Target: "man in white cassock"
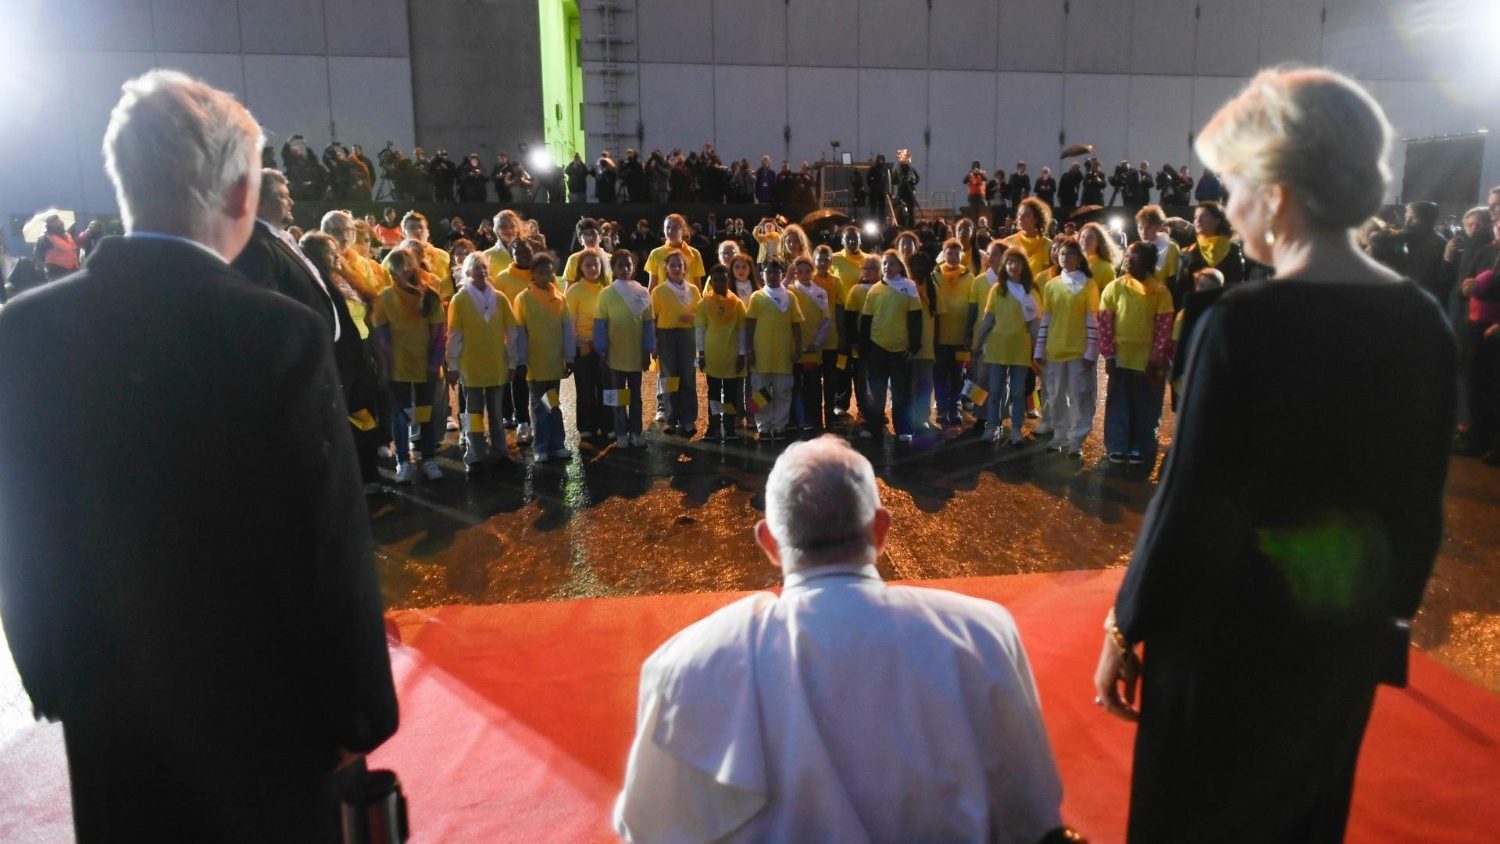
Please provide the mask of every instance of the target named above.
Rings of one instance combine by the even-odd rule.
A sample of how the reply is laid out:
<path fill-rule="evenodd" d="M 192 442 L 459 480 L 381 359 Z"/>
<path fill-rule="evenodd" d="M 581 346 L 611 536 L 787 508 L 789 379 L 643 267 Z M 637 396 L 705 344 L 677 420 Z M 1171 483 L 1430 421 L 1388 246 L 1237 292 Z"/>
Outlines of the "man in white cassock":
<path fill-rule="evenodd" d="M 790 446 L 778 459 L 766 482 L 766 518 L 756 525 L 756 541 L 785 577 L 781 596 L 763 591 L 736 602 L 678 633 L 647 660 L 642 669 L 637 731 L 614 816 L 616 831 L 632 841 L 986 841 L 1036 843 L 1060 826 L 1061 790 L 1026 655 L 1011 614 L 995 603 L 934 589 L 885 585 L 875 567 L 891 526 L 891 514 L 880 506 L 872 465 L 843 441 L 829 436 Z"/>

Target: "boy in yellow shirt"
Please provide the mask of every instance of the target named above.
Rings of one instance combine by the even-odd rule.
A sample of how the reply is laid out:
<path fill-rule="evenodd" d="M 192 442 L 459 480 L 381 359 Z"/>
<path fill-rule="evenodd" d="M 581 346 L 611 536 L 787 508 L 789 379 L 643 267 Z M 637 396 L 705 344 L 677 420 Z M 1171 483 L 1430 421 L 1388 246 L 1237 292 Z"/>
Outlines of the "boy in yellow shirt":
<path fill-rule="evenodd" d="M 934 376 L 937 421 L 941 425 L 958 425 L 961 421 L 959 414 L 959 396 L 965 369 L 963 360 L 970 346 L 969 300 L 972 296 L 974 277 L 964 260 L 962 242 L 952 237 L 943 245 L 942 260 L 933 274 L 937 293 L 935 369 Z"/>
<path fill-rule="evenodd" d="M 844 319 L 840 351 L 844 359 L 852 396 L 863 422 L 878 414 L 883 418 L 883 407 L 877 412 L 871 409 L 866 378 L 866 363 L 869 357 L 868 341 L 860 336 L 860 321 L 864 304 L 870 289 L 881 280 L 881 257 L 874 255 L 865 255 L 859 274 L 845 293 L 842 312 Z M 860 437 L 865 438 L 873 436 L 867 427 L 860 427 Z M 846 408 L 850 397 L 846 395 L 843 399 Z"/>
<path fill-rule="evenodd" d="M 509 388 L 505 393 L 502 409 L 505 426 L 515 428 L 517 445 L 530 443 L 533 438 L 530 395 L 526 364 L 522 362 L 517 366 Z M 532 279 L 532 262 L 538 246 L 531 241 L 520 237 L 513 244 L 512 262 L 493 276 L 493 284 L 513 308 L 519 295 L 530 286 Z"/>
<path fill-rule="evenodd" d="M 792 261 L 794 282 L 790 288 L 796 297 L 805 321 L 804 327 L 810 339 L 794 370 L 794 400 L 793 417 L 800 430 L 809 431 L 825 427 L 823 394 L 824 388 L 823 349 L 833 331 L 833 306 L 826 290 L 813 282 L 814 267 L 812 259 L 805 255 Z M 829 412 L 826 424 L 831 424 L 833 415 Z"/>
<path fill-rule="evenodd" d="M 1111 462 L 1138 464 L 1154 461 L 1157 444 L 1157 428 L 1162 408 L 1166 362 L 1172 324 L 1173 310 L 1170 290 L 1154 276 L 1159 264 L 1156 245 L 1145 240 L 1130 245 L 1126 255 L 1126 273 L 1112 281 L 1101 294 L 1099 318 L 1099 353 L 1104 356 L 1109 377 L 1104 426 L 1106 451 Z"/>
<path fill-rule="evenodd" d="M 613 282 L 601 292 L 596 303 L 593 334 L 595 350 L 600 357 L 605 379 L 605 403 L 614 409 L 614 436 L 621 447 L 639 447 L 644 445 L 642 422 L 641 379 L 649 354 L 655 350 L 655 335 L 649 291 L 634 280 L 634 256 L 628 250 L 618 249 L 612 255 Z"/>
<path fill-rule="evenodd" d="M 517 296 L 514 305 L 518 336 L 518 363 L 527 369 L 532 417 L 536 424 L 533 451 L 536 462 L 572 458 L 572 453 L 565 445 L 560 396 L 560 382 L 571 375 L 576 348 L 576 340 L 572 320 L 565 306 L 564 296 L 555 285 L 555 260 L 551 254 L 543 253 L 532 257 L 531 285 Z"/>
<path fill-rule="evenodd" d="M 765 285 L 752 294 L 748 307 L 745 332 L 750 339 L 748 362 L 751 374 L 751 389 L 757 395 L 769 396 L 769 403 L 755 412 L 756 425 L 761 438 L 770 442 L 784 435 L 788 424 L 793 390 L 793 367 L 804 348 L 802 326 L 804 320 L 795 295 L 783 287 L 783 268 L 779 259 L 773 257 L 762 267 Z"/>
<path fill-rule="evenodd" d="M 915 283 L 906 276 L 906 266 L 898 252 L 888 249 L 881 257 L 882 280 L 868 291 L 861 311 L 860 336 L 869 354 L 866 362 L 867 384 L 871 413 L 865 420 L 865 431 L 872 436 L 885 431 L 884 411 L 889 388 L 895 429 L 900 443 L 912 442 L 912 364 L 922 347 L 923 335 L 922 306 Z"/>
<path fill-rule="evenodd" d="M 575 329 L 577 347 L 574 365 L 575 396 L 575 422 L 581 440 L 601 439 L 612 426 L 612 418 L 603 405 L 603 379 L 602 364 L 593 344 L 593 330 L 598 297 L 608 283 L 606 279 L 603 252 L 597 251 L 581 253 L 577 279 L 569 284 L 565 293 L 565 304 Z"/>
<path fill-rule="evenodd" d="M 685 277 L 687 262 L 681 253 L 672 252 L 664 258 L 665 279 L 651 291 L 653 317 L 656 327 L 657 358 L 659 362 L 659 393 L 665 400 L 665 420 L 661 431 L 667 435 L 682 435 L 691 438 L 695 432 L 698 408 L 694 366 L 695 354 L 694 331 L 698 303 L 701 298 L 700 288 Z"/>
<path fill-rule="evenodd" d="M 510 304 L 488 280 L 488 257 L 483 253 L 471 253 L 461 268 L 466 283 L 459 289 L 449 307 L 447 319 L 447 377 L 450 384 L 462 384 L 467 412 L 465 421 L 466 445 L 463 459 L 469 476 L 477 474 L 485 462 L 510 461 L 501 411 L 502 396 L 508 389 L 516 359 L 517 326 Z M 492 434 L 487 446 L 487 432 Z"/>
<path fill-rule="evenodd" d="M 445 347 L 445 317 L 436 293 L 422 285 L 417 256 L 405 248 L 397 248 L 388 257 L 388 267 L 394 284 L 378 296 L 371 314 L 370 325 L 383 370 L 387 376 L 392 403 L 391 424 L 397 455 L 396 483 L 411 483 L 416 477 L 410 453 L 411 430 L 415 425 L 420 431 L 418 444 L 423 462 L 423 473 L 430 480 L 442 479 L 441 469 L 434 460 L 436 439 L 433 421 L 433 403 Z"/>
<path fill-rule="evenodd" d="M 717 438 L 722 441 L 738 439 L 736 424 L 743 399 L 747 342 L 745 331 L 746 305 L 729 290 L 729 272 L 722 264 L 710 270 L 709 290 L 698 303 L 695 322 L 695 335 L 698 357 L 698 368 L 705 373 L 710 415 L 705 439 Z"/>
<path fill-rule="evenodd" d="M 1097 402 L 1098 312 L 1100 304 L 1100 290 L 1092 278 L 1083 248 L 1076 238 L 1066 238 L 1059 247 L 1062 272 L 1043 287 L 1040 325 L 1033 355 L 1036 362 L 1044 368 L 1043 387 L 1043 419 L 1054 431 L 1053 449 L 1067 451 L 1070 457 L 1082 458 L 1082 444 L 1092 427 Z"/>

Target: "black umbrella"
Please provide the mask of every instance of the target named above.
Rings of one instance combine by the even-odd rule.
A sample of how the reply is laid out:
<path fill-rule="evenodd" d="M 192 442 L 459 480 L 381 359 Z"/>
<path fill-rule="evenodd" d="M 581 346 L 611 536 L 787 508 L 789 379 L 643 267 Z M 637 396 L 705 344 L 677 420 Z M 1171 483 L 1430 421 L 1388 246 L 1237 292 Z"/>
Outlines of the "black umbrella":
<path fill-rule="evenodd" d="M 1095 147 L 1091 144 L 1075 144 L 1066 148 L 1061 154 L 1061 158 L 1065 159 L 1087 155 L 1091 156 L 1096 154 Z"/>
<path fill-rule="evenodd" d="M 809 213 L 802 219 L 800 224 L 803 229 L 810 233 L 826 228 L 842 226 L 852 222 L 851 218 L 843 212 L 833 208 L 826 208 Z"/>

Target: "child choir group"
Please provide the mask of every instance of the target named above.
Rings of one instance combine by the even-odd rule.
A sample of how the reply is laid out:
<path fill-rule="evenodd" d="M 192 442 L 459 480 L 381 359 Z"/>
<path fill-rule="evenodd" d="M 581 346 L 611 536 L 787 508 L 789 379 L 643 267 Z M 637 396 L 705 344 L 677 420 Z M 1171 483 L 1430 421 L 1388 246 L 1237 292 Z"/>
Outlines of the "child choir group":
<path fill-rule="evenodd" d="M 387 281 L 360 318 L 367 326 L 392 398 L 389 418 L 400 484 L 416 479 L 417 456 L 432 456 L 450 385 L 454 387 L 468 472 L 511 459 L 505 428 L 540 461 L 569 459 L 559 392 L 563 379 L 575 379 L 575 426 L 583 442 L 627 448 L 643 446 L 642 374 L 655 373 L 660 435 L 689 438 L 699 435 L 699 372 L 707 383 L 705 438 L 722 441 L 752 436 L 765 443 L 807 432 L 848 427 L 863 439 L 885 436 L 888 421 L 900 443 L 922 444 L 944 427 L 970 426 L 989 442 L 1019 444 L 1050 436 L 1049 447 L 1078 459 L 1096 418 L 1097 365 L 1102 357 L 1108 376 L 1103 439 L 1111 462 L 1153 462 L 1166 382 L 1182 321 L 1173 300 L 1180 269 L 1195 269 L 1199 289 L 1224 282 L 1205 256 L 1222 258 L 1229 242 L 1221 210 L 1209 202 L 1200 210 L 1195 260 L 1189 263 L 1169 236 L 1161 208 L 1147 205 L 1136 217 L 1141 237 L 1123 255 L 1102 225 L 1090 222 L 1073 235 L 1049 236 L 1051 208 L 1033 197 L 1020 205 L 1016 233 L 976 251 L 966 219 L 933 261 L 914 232 L 900 232 L 885 252 L 864 252 L 857 227 L 842 229 L 840 250 L 813 243 L 799 226 L 757 228 L 755 256 L 726 240 L 707 270 L 683 216 L 671 213 L 663 224 L 664 241 L 644 260 L 645 285 L 637 281 L 637 256 L 624 248 L 606 252 L 592 220 L 579 224 L 580 249 L 561 262 L 537 240 L 523 236 L 520 218 L 507 209 L 495 218 L 500 241 L 491 249 L 470 252 L 450 272 L 448 253 L 427 243 L 425 220 L 413 212 L 401 221 L 404 236 L 369 273 Z M 420 466 L 430 480 L 442 475 L 429 459 Z M 1040 384 L 1040 412 L 1032 399 Z"/>

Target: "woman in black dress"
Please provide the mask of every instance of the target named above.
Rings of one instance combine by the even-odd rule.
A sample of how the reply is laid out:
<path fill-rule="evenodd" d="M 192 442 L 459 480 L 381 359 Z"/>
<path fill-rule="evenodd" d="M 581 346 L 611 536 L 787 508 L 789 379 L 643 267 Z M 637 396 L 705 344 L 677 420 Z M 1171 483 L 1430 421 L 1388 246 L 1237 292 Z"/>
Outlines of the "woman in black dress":
<path fill-rule="evenodd" d="M 1343 839 L 1358 752 L 1378 683 L 1404 684 L 1410 620 L 1416 613 L 1441 538 L 1443 491 L 1455 399 L 1454 342 L 1437 305 L 1421 290 L 1362 255 L 1353 245 L 1352 230 L 1378 208 L 1388 183 L 1389 126 L 1376 102 L 1357 84 L 1328 70 L 1265 70 L 1216 115 L 1197 140 L 1197 152 L 1229 188 L 1227 216 L 1242 235 L 1247 257 L 1276 267 L 1275 279 L 1236 286 L 1208 309 L 1190 342 L 1178 438 L 1173 445 L 1106 629 L 1095 685 L 1100 707 L 1138 723 L 1128 831 L 1131 842 L 1336 842 Z"/>

